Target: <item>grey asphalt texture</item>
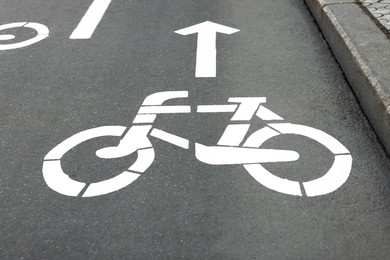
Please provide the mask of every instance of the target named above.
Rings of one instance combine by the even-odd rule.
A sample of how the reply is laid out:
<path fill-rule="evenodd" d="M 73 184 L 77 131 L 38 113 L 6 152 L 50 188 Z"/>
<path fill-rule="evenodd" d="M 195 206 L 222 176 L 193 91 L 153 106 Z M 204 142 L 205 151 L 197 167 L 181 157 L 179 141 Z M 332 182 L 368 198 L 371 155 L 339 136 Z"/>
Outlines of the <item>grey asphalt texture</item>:
<path fill-rule="evenodd" d="M 306 259 L 385 259 L 390 253 L 390 161 L 362 111 L 358 102 L 304 2 L 292 0 L 269 1 L 241 0 L 190 1 L 184 0 L 150 1 L 113 1 L 91 39 L 87 40 L 70 40 L 69 36 L 89 6 L 91 1 L 42 1 L 0 0 L 0 24 L 22 21 L 41 22 L 50 28 L 50 37 L 27 48 L 0 52 L 0 166 L 0 259 Z M 352 172 L 346 183 L 338 190 L 327 195 L 313 198 L 288 196 L 268 189 L 254 180 L 242 166 L 210 166 L 196 160 L 193 149 L 186 151 L 156 139 L 151 139 L 156 152 L 155 162 L 136 182 L 114 193 L 92 198 L 67 197 L 56 193 L 47 186 L 42 176 L 43 157 L 57 144 L 76 133 L 98 126 L 111 125 L 130 125 L 144 98 L 152 93 L 169 90 L 189 90 L 190 98 L 173 104 L 224 104 L 230 96 L 267 96 L 266 107 L 284 117 L 285 121 L 321 129 L 336 138 L 349 149 L 353 158 Z M 309 180 L 320 177 L 332 164 L 332 155 L 320 145 L 302 137 L 286 135 L 266 143 L 264 147 L 278 149 L 291 149 L 300 153 L 301 159 L 297 162 L 266 165 L 267 169 L 282 177 L 299 180 Z M 76 180 L 94 182 L 106 179 L 127 167 L 134 156 L 112 160 L 97 159 L 93 154 L 96 149 L 115 144 L 116 138 L 101 138 L 74 149 L 63 160 L 62 165 Z M 194 78 L 196 35 L 182 37 L 173 31 L 207 20 L 240 29 L 235 35 L 217 35 L 217 78 Z M 155 124 L 159 128 L 207 145 L 215 145 L 232 115 L 160 115 Z M 254 121 L 251 130 L 259 129 L 265 122 Z M 20 31 L 20 37 L 28 37 L 28 31 Z"/>

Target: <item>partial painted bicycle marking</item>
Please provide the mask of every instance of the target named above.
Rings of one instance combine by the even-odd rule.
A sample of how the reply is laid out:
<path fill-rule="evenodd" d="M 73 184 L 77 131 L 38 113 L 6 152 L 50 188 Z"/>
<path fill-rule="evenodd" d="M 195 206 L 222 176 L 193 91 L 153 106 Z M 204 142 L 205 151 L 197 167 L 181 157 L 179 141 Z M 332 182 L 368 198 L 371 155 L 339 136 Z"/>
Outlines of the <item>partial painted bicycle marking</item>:
<path fill-rule="evenodd" d="M 36 36 L 27 40 L 21 41 L 23 42 L 11 43 L 1 43 L 1 41 L 7 41 L 15 39 L 15 36 L 10 34 L 6 34 L 0 35 L 0 50 L 9 50 L 21 48 L 29 46 L 38 42 L 41 41 L 49 36 L 49 30 L 45 25 L 37 23 L 29 22 L 30 23 L 24 22 L 20 22 L 16 23 L 12 23 L 8 24 L 0 25 L 0 31 L 8 29 L 25 27 L 26 28 L 30 28 L 36 31 Z"/>

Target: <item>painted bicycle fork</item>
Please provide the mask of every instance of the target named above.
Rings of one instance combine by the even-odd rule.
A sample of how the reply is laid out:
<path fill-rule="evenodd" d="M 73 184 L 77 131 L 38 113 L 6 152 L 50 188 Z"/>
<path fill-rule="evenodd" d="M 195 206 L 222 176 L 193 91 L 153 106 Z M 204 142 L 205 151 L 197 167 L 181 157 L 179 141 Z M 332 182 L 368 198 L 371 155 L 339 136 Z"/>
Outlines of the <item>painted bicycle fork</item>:
<path fill-rule="evenodd" d="M 227 126 L 221 138 L 216 146 L 207 146 L 199 143 L 195 143 L 195 155 L 198 160 L 211 165 L 223 165 L 294 161 L 299 158 L 299 154 L 294 151 L 269 149 L 260 149 L 248 142 L 240 146 L 248 132 L 250 124 L 248 123 L 255 114 L 260 119 L 268 121 L 282 120 L 284 119 L 261 105 L 266 102 L 266 98 L 262 97 L 241 97 L 239 98 L 229 98 L 229 102 L 234 104 L 218 105 L 200 105 L 196 108 L 198 113 L 220 113 L 229 112 L 234 114 L 231 119 L 232 123 Z M 153 127 L 152 124 L 159 114 L 191 113 L 191 106 L 173 106 L 163 105 L 163 103 L 169 100 L 188 97 L 188 91 L 169 91 L 167 92 L 160 92 L 150 95 L 145 99 L 136 116 L 131 127 L 127 131 L 117 146 L 100 149 L 96 153 L 98 157 L 107 159 L 118 158 L 129 155 L 139 150 L 153 147 L 148 138 L 149 135 L 185 149 L 189 149 L 189 140 Z"/>

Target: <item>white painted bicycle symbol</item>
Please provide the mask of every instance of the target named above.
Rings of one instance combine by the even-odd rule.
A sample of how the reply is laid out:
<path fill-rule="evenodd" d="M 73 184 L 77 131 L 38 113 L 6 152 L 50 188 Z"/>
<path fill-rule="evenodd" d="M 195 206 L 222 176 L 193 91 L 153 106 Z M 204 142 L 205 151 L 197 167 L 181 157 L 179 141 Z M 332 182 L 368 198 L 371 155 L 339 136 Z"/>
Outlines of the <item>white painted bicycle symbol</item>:
<path fill-rule="evenodd" d="M 207 146 L 195 142 L 195 155 L 198 160 L 210 165 L 243 165 L 254 179 L 269 189 L 289 195 L 302 196 L 301 184 L 307 197 L 324 195 L 336 190 L 346 182 L 350 173 L 352 165 L 352 157 L 348 149 L 337 140 L 323 131 L 307 126 L 283 122 L 282 118 L 262 105 L 267 101 L 265 97 L 232 97 L 227 101 L 231 104 L 217 105 L 198 105 L 196 113 L 220 113 L 227 112 L 234 113 L 230 123 L 226 128 L 216 146 Z M 49 187 L 60 194 L 72 196 L 92 197 L 111 193 L 127 186 L 136 180 L 150 167 L 154 160 L 155 153 L 149 138 L 154 137 L 185 149 L 189 149 L 189 140 L 156 128 L 152 125 L 158 114 L 192 113 L 190 106 L 180 105 L 181 106 L 163 105 L 164 101 L 188 97 L 188 91 L 168 91 L 152 94 L 145 99 L 130 127 L 120 126 L 104 126 L 94 128 L 77 133 L 56 146 L 45 156 L 43 164 L 43 173 L 44 179 Z M 334 161 L 331 167 L 322 177 L 302 183 L 278 177 L 264 168 L 261 163 L 274 162 L 272 163 L 295 161 L 299 159 L 299 155 L 296 151 L 269 149 L 260 149 L 261 145 L 270 138 L 284 134 L 300 135 L 312 139 L 326 147 L 334 156 Z M 96 153 L 98 157 L 108 159 L 118 158 L 137 153 L 137 159 L 129 168 L 113 178 L 106 180 L 88 184 L 71 179 L 62 169 L 61 160 L 65 154 L 75 147 L 86 141 L 105 136 L 122 137 L 117 146 L 99 149 Z M 250 126 L 249 122 L 254 116 L 269 123 L 246 138 Z"/>
<path fill-rule="evenodd" d="M 0 34 L 0 46 L 0 50 L 8 50 L 22 48 L 36 43 L 44 39 L 49 36 L 49 30 L 45 25 L 38 23 L 28 22 L 30 23 L 24 22 L 19 22 L 17 23 L 12 23 L 8 24 L 0 25 L 0 32 L 4 30 L 17 28 L 21 28 L 23 27 L 32 29 L 36 31 L 36 35 L 32 38 L 20 42 L 12 43 L 1 43 L 3 41 L 7 41 L 15 39 L 15 36 L 11 34 Z"/>

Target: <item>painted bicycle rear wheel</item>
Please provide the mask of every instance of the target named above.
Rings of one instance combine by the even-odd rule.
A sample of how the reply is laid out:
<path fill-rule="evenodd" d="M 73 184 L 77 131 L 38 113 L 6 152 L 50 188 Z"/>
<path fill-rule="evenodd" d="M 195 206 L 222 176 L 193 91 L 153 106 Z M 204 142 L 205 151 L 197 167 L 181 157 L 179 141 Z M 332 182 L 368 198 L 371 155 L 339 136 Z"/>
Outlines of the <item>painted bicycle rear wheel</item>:
<path fill-rule="evenodd" d="M 88 184 L 74 180 L 67 175 L 63 170 L 61 164 L 61 160 L 65 154 L 75 147 L 86 141 L 97 138 L 111 136 L 116 137 L 120 137 L 123 135 L 127 128 L 123 126 L 103 126 L 101 127 L 89 129 L 76 134 L 63 141 L 55 147 L 45 156 L 42 169 L 44 180 L 51 189 L 63 195 L 72 196 L 91 197 L 103 195 L 114 192 L 127 186 L 133 182 L 151 165 L 154 160 L 155 153 L 152 147 L 137 150 L 137 159 L 129 168 L 129 170 L 124 171 L 118 175 L 109 179 L 102 181 Z"/>

